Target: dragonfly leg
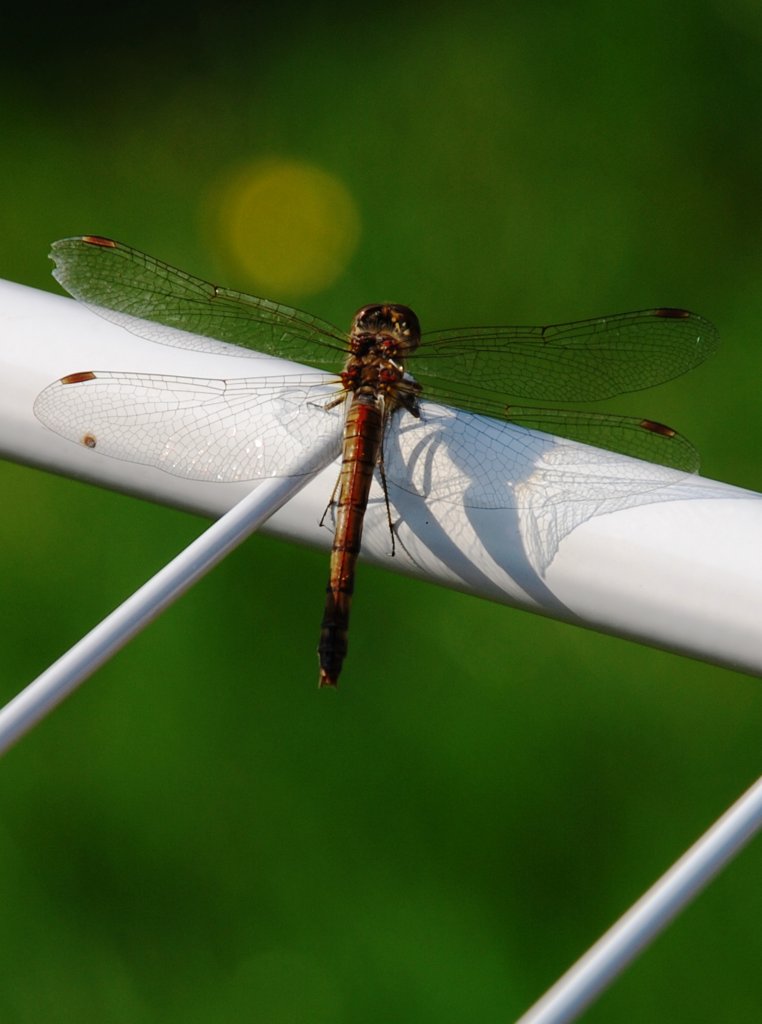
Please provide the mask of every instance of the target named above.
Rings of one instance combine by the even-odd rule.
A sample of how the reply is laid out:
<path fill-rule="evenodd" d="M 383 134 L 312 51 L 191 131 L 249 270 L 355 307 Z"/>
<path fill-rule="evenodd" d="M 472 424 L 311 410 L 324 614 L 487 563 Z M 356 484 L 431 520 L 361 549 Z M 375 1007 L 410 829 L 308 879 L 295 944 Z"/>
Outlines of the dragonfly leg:
<path fill-rule="evenodd" d="M 338 495 L 340 489 L 341 477 L 339 476 L 335 483 L 328 503 L 320 519 L 319 524 L 320 528 L 324 526 L 326 518 L 330 512 L 336 507 Z"/>
<path fill-rule="evenodd" d="M 391 538 L 391 554 L 393 558 L 396 550 L 395 545 L 395 538 L 394 525 L 392 521 L 384 459 L 384 447 L 382 442 L 379 452 L 378 466 L 383 492 L 389 530 Z"/>

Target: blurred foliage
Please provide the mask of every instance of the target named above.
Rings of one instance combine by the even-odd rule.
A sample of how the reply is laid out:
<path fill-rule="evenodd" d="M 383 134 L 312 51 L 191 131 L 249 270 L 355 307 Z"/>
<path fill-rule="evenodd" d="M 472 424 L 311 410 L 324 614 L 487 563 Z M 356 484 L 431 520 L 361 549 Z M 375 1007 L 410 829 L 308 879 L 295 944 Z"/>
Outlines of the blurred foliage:
<path fill-rule="evenodd" d="M 19 745 L 2 763 L 0 1019 L 11 1024 L 97 1019 L 102 1024 L 216 1020 L 410 1022 L 514 1019 L 749 783 L 759 770 L 762 694 L 757 680 L 361 567 L 346 676 L 338 693 L 317 692 L 314 652 L 326 568 L 324 556 L 257 536 L 194 590 Z M 705 475 L 762 490 L 759 456 L 762 299 L 762 12 L 751 0 L 541 3 L 356 7 L 316 5 L 140 5 L 85 14 L 69 7 L 9 14 L 3 63 L 0 276 L 53 290 L 46 253 L 53 238 L 88 232 L 111 235 L 191 271 L 252 291 L 252 282 L 231 254 L 219 216 L 220 183 L 251 162 L 273 158 L 310 163 L 339 180 L 360 211 L 356 253 L 330 289 L 294 301 L 342 325 L 359 304 L 384 298 L 413 304 L 426 328 L 495 322 L 550 322 L 661 304 L 693 308 L 719 324 L 724 346 L 711 365 L 616 407 L 677 425 L 702 448 Z M 3 695 L 10 697 L 199 531 L 189 516 L 4 463 L 2 480 Z M 590 1021 L 671 1021 L 753 1020 L 760 1014 L 759 845 L 751 847 L 584 1018 Z"/>

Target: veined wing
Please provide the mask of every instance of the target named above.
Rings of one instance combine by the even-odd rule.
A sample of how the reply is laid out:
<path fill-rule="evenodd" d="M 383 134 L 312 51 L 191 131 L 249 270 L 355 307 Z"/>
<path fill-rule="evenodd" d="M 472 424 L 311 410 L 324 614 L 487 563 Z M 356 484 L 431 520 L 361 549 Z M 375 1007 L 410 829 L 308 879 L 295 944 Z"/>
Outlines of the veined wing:
<path fill-rule="evenodd" d="M 292 475 L 292 467 L 314 451 L 314 461 L 299 466 L 302 473 L 316 472 L 339 455 L 344 418 L 342 405 L 327 409 L 325 404 L 336 395 L 335 379 L 319 373 L 267 378 L 222 380 L 137 373 L 86 371 L 66 376 L 45 388 L 35 400 L 34 413 L 45 426 L 74 442 L 116 459 L 152 466 L 178 477 L 215 482 L 233 482 Z"/>
<path fill-rule="evenodd" d="M 553 402 L 584 402 L 600 400 L 657 385 L 685 373 L 711 355 L 718 346 L 718 331 L 711 322 L 686 310 L 664 308 L 613 315 L 565 324 L 534 327 L 480 327 L 446 330 L 424 335 L 420 349 L 411 358 L 411 371 L 424 386 L 426 394 L 459 406 L 498 415 L 510 397 Z"/>
<path fill-rule="evenodd" d="M 529 510 L 564 505 L 564 512 L 554 513 L 555 530 L 595 514 L 641 504 L 686 478 L 683 472 L 647 462 L 634 462 L 617 451 L 602 451 L 556 441 L 545 432 L 519 430 L 512 424 L 470 414 L 451 406 L 441 406 L 423 400 L 420 419 L 400 409 L 396 428 L 387 432 L 384 450 L 384 469 L 388 483 L 436 504 L 442 502 L 471 508 Z"/>
<path fill-rule="evenodd" d="M 467 328 L 442 331 L 425 336 L 419 352 L 411 358 L 411 369 L 428 398 L 535 429 L 691 472 L 698 470 L 698 454 L 689 441 L 670 428 L 650 420 L 599 413 L 525 407 L 510 404 L 510 396 L 556 402 L 590 402 L 654 386 L 687 372 L 714 352 L 719 342 L 716 327 L 704 318 L 684 310 L 661 308 L 544 327 Z"/>
<path fill-rule="evenodd" d="M 508 403 L 509 396 L 555 402 L 592 401 L 650 387 L 682 374 L 712 353 L 718 345 L 717 329 L 704 318 L 680 309 L 662 308 L 543 327 L 503 327 L 454 329 L 428 334 L 411 360 L 411 369 L 429 399 L 693 472 L 699 465 L 696 450 L 676 432 L 653 421 L 600 414 L 519 407 Z M 332 325 L 289 307 L 210 284 L 122 244 L 92 235 L 61 240 L 53 245 L 56 278 L 75 297 L 96 308 L 101 315 L 150 340 L 169 345 L 205 351 L 225 351 L 217 339 L 241 346 L 240 354 L 263 353 L 337 370 L 346 356 L 346 337 Z"/>
<path fill-rule="evenodd" d="M 219 351 L 221 347 L 211 343 L 206 347 L 200 339 L 192 342 L 161 328 L 167 327 L 226 342 L 259 352 L 331 370 L 340 369 L 346 355 L 346 336 L 334 326 L 311 315 L 271 301 L 251 296 L 204 281 L 118 242 L 96 236 L 83 236 L 60 240 L 52 244 L 51 257 L 57 266 L 52 275 L 73 297 L 95 308 L 99 314 L 150 340 L 177 347 Z"/>

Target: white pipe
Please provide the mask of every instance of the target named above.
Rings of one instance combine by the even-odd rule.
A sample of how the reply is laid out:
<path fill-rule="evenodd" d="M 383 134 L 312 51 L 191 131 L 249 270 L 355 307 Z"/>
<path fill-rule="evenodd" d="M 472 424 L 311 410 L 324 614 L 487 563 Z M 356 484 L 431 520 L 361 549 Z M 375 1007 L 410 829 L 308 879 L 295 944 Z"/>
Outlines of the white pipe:
<path fill-rule="evenodd" d="M 397 540 L 395 557 L 391 556 L 386 510 L 378 491 L 371 502 L 364 537 L 364 556 L 375 563 L 501 602 L 755 674 L 762 673 L 762 495 L 695 476 L 685 476 L 641 462 L 490 421 L 490 465 L 480 471 L 481 450 L 463 451 L 474 418 L 429 406 L 426 411 L 431 434 L 421 450 L 414 430 L 399 430 L 389 452 L 390 461 L 414 463 L 423 481 L 427 468 L 453 456 L 446 443 L 456 429 L 460 440 L 458 474 L 468 473 L 475 489 L 502 487 L 513 495 L 513 508 L 471 508 L 446 500 L 427 500 L 394 486 L 391 490 Z M 280 361 L 194 352 L 151 343 L 107 322 L 72 300 L 0 281 L 0 456 L 215 517 L 228 510 L 252 488 L 249 482 L 219 483 L 180 479 L 156 469 L 110 458 L 64 439 L 43 426 L 32 412 L 35 399 L 48 384 L 70 373 L 89 370 L 153 372 L 210 378 L 250 377 L 264 373 L 285 373 Z M 268 521 L 264 529 L 296 541 L 328 547 L 331 533 L 318 525 L 335 483 L 336 469 L 330 465 Z"/>

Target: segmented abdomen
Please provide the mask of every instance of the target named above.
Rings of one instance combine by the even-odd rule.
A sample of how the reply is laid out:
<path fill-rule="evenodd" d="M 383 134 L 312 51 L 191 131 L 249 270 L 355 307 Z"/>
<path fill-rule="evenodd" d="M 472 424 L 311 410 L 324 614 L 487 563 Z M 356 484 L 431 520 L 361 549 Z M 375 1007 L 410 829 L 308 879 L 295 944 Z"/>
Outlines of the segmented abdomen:
<path fill-rule="evenodd" d="M 335 686 L 347 651 L 347 634 L 356 563 L 360 550 L 365 513 L 374 472 L 379 456 L 383 435 L 384 418 L 382 405 L 372 396 L 355 395 L 347 415 L 337 507 L 335 533 L 331 556 L 329 581 L 326 590 L 326 601 L 318 650 L 320 666 L 319 686 Z"/>

